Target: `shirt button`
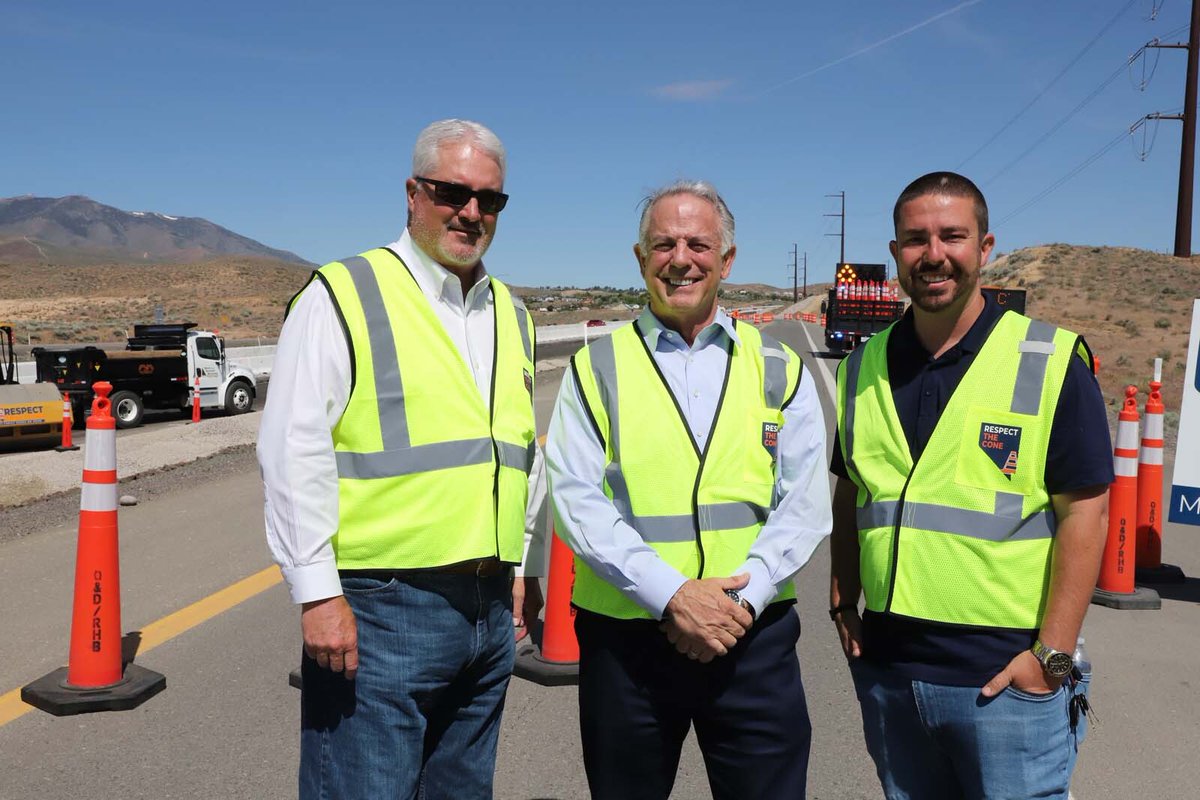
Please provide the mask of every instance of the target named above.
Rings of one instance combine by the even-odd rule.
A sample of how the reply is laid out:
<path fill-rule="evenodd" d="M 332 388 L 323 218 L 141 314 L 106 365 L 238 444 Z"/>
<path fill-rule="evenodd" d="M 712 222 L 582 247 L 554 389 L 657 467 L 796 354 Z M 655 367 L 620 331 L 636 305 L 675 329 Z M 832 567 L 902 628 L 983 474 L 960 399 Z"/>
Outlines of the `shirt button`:
<path fill-rule="evenodd" d="M 693 397 L 697 399 L 700 395 L 699 391 L 694 391 L 693 393 Z"/>
<path fill-rule="evenodd" d="M 925 398 L 926 397 L 931 397 L 932 393 L 930 390 L 926 390 L 924 393 Z"/>

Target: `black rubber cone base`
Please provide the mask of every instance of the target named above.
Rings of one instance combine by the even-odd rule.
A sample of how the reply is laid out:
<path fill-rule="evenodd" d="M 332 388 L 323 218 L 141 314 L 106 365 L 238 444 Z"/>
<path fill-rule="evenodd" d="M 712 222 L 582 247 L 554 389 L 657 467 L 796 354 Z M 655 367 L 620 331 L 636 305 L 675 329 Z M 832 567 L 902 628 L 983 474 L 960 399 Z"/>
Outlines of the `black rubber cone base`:
<path fill-rule="evenodd" d="M 65 446 L 59 445 L 54 448 L 57 452 L 77 451 L 81 448 L 77 445 Z"/>
<path fill-rule="evenodd" d="M 577 685 L 579 681 L 578 671 L 579 667 L 578 662 L 554 662 L 543 660 L 538 645 L 522 643 L 518 647 L 512 675 L 545 686 Z"/>
<path fill-rule="evenodd" d="M 1161 609 L 1161 599 L 1158 593 L 1152 589 L 1144 587 L 1136 587 L 1132 593 L 1120 593 L 1103 590 L 1098 588 L 1094 590 L 1091 603 L 1121 610 L 1156 610 Z"/>
<path fill-rule="evenodd" d="M 1183 583 L 1187 580 L 1180 566 L 1163 563 L 1156 567 L 1138 567 L 1135 574 L 1137 582 L 1153 584 L 1178 583 Z"/>
<path fill-rule="evenodd" d="M 109 687 L 90 689 L 71 688 L 66 685 L 68 667 L 62 667 L 23 687 L 21 692 L 22 701 L 55 716 L 64 716 L 105 711 L 119 711 L 133 709 L 166 688 L 166 677 L 160 674 L 131 663 L 125 666 L 123 680 L 119 683 Z"/>

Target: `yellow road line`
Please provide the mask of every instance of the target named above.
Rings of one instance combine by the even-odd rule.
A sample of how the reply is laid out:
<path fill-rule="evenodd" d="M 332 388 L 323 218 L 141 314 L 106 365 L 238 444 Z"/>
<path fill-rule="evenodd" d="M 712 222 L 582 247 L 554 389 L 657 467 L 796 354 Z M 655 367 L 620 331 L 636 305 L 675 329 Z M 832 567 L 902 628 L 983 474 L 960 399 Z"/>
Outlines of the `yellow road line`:
<path fill-rule="evenodd" d="M 141 636 L 138 652 L 139 656 L 276 585 L 283 579 L 277 566 L 271 566 L 145 626 L 140 632 Z M 20 687 L 0 696 L 0 728 L 34 709 L 20 699 Z"/>

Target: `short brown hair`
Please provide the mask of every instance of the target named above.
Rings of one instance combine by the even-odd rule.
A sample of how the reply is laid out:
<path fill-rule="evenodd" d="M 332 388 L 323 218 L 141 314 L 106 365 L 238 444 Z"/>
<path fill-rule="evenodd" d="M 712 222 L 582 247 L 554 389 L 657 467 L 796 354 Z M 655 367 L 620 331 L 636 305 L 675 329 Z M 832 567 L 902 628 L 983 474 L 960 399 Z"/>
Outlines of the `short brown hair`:
<path fill-rule="evenodd" d="M 893 211 L 893 227 L 898 229 L 900 209 L 904 204 L 919 197 L 930 195 L 939 195 L 968 198 L 973 201 L 976 219 L 979 227 L 978 233 L 981 237 L 989 232 L 988 210 L 985 198 L 980 190 L 971 180 L 957 173 L 946 171 L 939 171 L 926 174 L 913 181 L 903 190 L 896 202 Z"/>

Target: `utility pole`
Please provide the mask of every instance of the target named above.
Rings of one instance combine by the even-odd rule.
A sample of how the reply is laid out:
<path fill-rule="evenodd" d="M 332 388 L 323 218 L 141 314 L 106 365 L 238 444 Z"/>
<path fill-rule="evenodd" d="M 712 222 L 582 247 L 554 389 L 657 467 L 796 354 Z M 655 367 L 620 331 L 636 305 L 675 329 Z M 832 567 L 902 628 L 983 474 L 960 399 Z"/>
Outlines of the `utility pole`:
<path fill-rule="evenodd" d="M 1174 249 L 1174 257 L 1191 257 L 1191 237 L 1196 131 L 1197 79 L 1200 66 L 1200 2 L 1193 0 L 1188 43 L 1162 44 L 1155 42 L 1147 44 L 1147 48 L 1166 49 L 1187 49 L 1188 55 L 1185 90 L 1183 115 L 1149 114 L 1145 119 L 1178 119 L 1183 122 Z"/>
<path fill-rule="evenodd" d="M 793 304 L 798 303 L 799 297 L 797 279 L 798 279 L 797 272 L 798 267 L 797 254 L 797 245 L 795 242 L 793 245 L 792 257 L 793 283 Z"/>
<path fill-rule="evenodd" d="M 806 298 L 807 296 L 807 252 L 805 251 L 803 255 L 803 287 L 802 296 Z"/>
<path fill-rule="evenodd" d="M 841 211 L 837 214 L 823 214 L 824 217 L 840 217 L 840 233 L 835 233 L 824 234 L 827 236 L 840 236 L 840 251 L 839 266 L 845 262 L 845 191 L 834 194 L 827 194 L 826 197 L 839 197 L 841 200 Z"/>

